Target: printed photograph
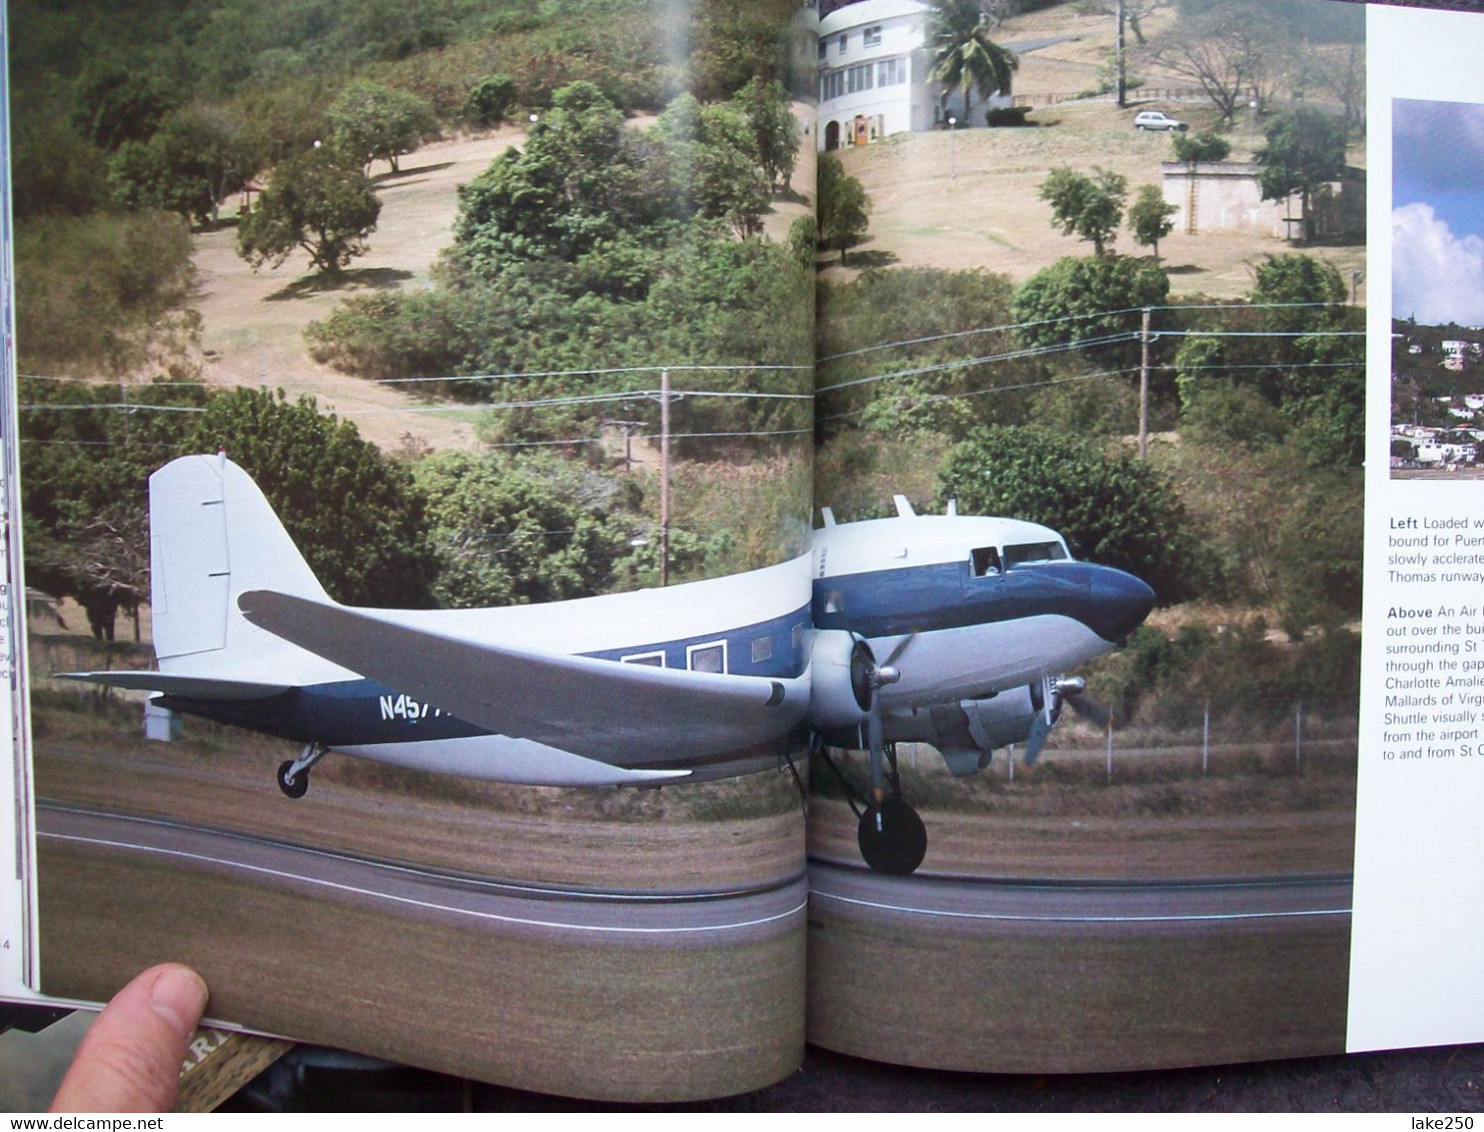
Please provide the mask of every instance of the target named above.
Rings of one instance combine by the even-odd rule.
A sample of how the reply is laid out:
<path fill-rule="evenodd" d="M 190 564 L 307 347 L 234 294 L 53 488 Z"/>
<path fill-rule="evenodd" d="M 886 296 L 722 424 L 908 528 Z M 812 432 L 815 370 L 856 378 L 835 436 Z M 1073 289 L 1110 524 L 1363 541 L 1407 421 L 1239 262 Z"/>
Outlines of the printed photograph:
<path fill-rule="evenodd" d="M 1484 105 L 1398 98 L 1392 102 L 1392 396 L 1390 466 L 1393 480 L 1467 480 L 1483 478 L 1478 448 L 1484 437 L 1484 290 L 1484 194 L 1480 188 L 1484 165 Z"/>
<path fill-rule="evenodd" d="M 813 420 L 812 27 L 792 3 L 596 1 L 562 5 L 138 0 L 118 7 L 20 2 L 10 8 L 19 362 L 43 993 L 104 1000 L 136 970 L 169 956 L 204 973 L 219 1020 L 545 1093 L 634 1101 L 730 1095 L 792 1073 L 802 1055 L 805 885 L 803 777 Z"/>
<path fill-rule="evenodd" d="M 865 635 L 876 680 L 874 710 L 853 736 L 827 732 L 812 764 L 809 1040 L 858 1056 L 973 1071 L 1099 1071 L 1341 1051 L 1345 1039 L 1360 636 L 1366 181 L 1364 9 L 1325 2 L 987 5 L 950 0 L 864 0 L 822 5 L 818 48 L 820 269 L 816 500 L 844 532 L 866 518 L 896 569 L 816 591 L 816 627 L 828 626 L 831 602 L 877 615 Z M 977 679 L 939 699 L 927 692 L 950 642 L 978 660 Z M 909 877 L 859 869 L 861 853 L 881 842 L 919 862 Z M 956 600 L 909 624 L 889 602 L 891 588 Z M 911 994 L 882 994 L 859 970 L 914 971 Z M 974 540 L 932 536 L 981 515 Z"/>

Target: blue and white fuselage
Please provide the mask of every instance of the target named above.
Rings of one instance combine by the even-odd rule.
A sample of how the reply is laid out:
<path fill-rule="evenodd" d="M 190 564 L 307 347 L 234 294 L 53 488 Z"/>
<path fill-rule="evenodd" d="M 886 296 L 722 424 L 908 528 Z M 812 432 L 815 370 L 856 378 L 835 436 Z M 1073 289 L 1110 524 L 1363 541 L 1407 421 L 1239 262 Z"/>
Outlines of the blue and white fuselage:
<path fill-rule="evenodd" d="M 885 716 L 888 741 L 915 737 L 938 744 L 957 771 L 971 750 L 993 750 L 1040 708 L 1035 687 L 1111 647 L 1142 621 L 1154 602 L 1147 585 L 1120 571 L 1070 560 L 1060 536 L 1043 526 L 1008 519 L 916 516 L 902 499 L 894 519 L 827 525 L 815 533 L 812 552 L 771 568 L 685 585 L 539 605 L 456 611 L 369 610 L 340 606 L 327 596 L 249 476 L 224 458 L 199 456 L 174 461 L 151 477 L 153 613 L 159 672 L 74 674 L 76 678 L 154 691 L 168 708 L 304 742 L 307 753 L 279 771 L 286 792 L 326 750 L 442 773 L 527 784 L 616 785 L 717 777 L 774 765 L 810 732 L 836 737 Z"/>

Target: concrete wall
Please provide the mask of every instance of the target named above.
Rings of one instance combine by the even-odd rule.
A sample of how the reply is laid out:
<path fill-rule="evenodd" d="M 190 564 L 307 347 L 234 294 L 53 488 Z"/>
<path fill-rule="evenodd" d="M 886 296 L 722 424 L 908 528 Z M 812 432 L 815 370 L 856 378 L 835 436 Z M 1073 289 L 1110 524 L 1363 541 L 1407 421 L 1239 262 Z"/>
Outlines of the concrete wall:
<path fill-rule="evenodd" d="M 1253 232 L 1279 239 L 1300 236 L 1301 207 L 1297 193 L 1286 202 L 1263 201 L 1258 181 L 1259 165 L 1247 162 L 1179 163 L 1162 163 L 1163 199 L 1180 209 L 1173 218 L 1175 231 L 1190 234 L 1210 232 Z M 1317 191 L 1311 202 L 1311 236 L 1364 234 L 1366 182 L 1364 170 L 1347 169 L 1343 178 Z"/>

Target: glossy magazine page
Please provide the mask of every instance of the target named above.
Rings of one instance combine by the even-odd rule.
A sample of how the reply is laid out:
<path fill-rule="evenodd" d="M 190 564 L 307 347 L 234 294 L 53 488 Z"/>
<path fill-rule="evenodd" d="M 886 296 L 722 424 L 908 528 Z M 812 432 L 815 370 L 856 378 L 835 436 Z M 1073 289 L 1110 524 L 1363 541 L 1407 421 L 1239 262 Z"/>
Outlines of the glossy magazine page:
<path fill-rule="evenodd" d="M 816 498 L 840 524 L 824 600 L 861 629 L 883 679 L 855 737 L 836 730 L 812 764 L 809 1039 L 829 1049 L 901 1063 L 971 1071 L 1080 1073 L 1340 1052 L 1346 1041 L 1360 684 L 1366 308 L 1378 285 L 1367 274 L 1367 184 L 1366 9 L 1313 2 L 981 6 L 864 0 L 822 12 L 818 52 L 821 237 Z M 816 631 L 836 625 L 816 596 Z M 896 971 L 888 989 L 859 971 Z"/>
<path fill-rule="evenodd" d="M 191 963 L 211 985 L 210 1015 L 226 1023 L 532 1090 L 591 1098 L 670 1101 L 742 1092 L 789 1074 L 802 1056 L 805 907 L 802 784 L 789 770 L 808 703 L 808 522 L 812 453 L 812 154 L 797 86 L 813 46 L 792 5 L 621 2 L 553 9 L 275 4 L 136 5 L 127 23 L 90 8 L 11 7 L 17 426 L 25 579 L 11 573 L 17 662 L 30 658 L 31 759 L 20 761 L 17 844 L 36 855 L 19 893 L 13 992 L 100 1001 L 143 966 L 168 958 Z"/>

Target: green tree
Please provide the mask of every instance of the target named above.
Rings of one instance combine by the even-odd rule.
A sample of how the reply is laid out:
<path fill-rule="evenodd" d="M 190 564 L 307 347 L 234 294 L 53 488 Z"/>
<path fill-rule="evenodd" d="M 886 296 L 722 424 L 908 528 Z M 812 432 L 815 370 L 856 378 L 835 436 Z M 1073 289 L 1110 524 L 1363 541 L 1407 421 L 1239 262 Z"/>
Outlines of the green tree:
<path fill-rule="evenodd" d="M 399 171 L 398 158 L 439 133 L 432 106 L 412 93 L 364 80 L 356 80 L 347 85 L 331 104 L 327 112 L 333 145 L 348 159 L 361 164 L 368 175 L 373 160 L 386 160 L 394 173 Z"/>
<path fill-rule="evenodd" d="M 126 141 L 146 141 L 181 100 L 180 91 L 162 76 L 147 69 L 129 67 L 119 61 L 94 59 L 88 63 L 76 83 L 71 123 L 83 136 L 105 150 L 111 151 Z"/>
<path fill-rule="evenodd" d="M 1312 625 L 1331 630 L 1360 615 L 1363 583 L 1362 561 L 1364 498 L 1361 469 L 1355 468 L 1307 474 L 1297 498 L 1280 521 L 1273 551 L 1283 628 L 1295 639 L 1300 639 Z"/>
<path fill-rule="evenodd" d="M 359 168 L 343 166 L 325 147 L 279 164 L 274 170 L 268 187 L 260 194 L 257 207 L 239 222 L 238 253 L 256 269 L 267 263 L 276 269 L 298 247 L 307 252 L 315 269 L 333 277 L 355 257 L 366 253 L 368 236 L 375 228 L 381 207 L 366 176 Z"/>
<path fill-rule="evenodd" d="M 545 602 L 594 595 L 610 589 L 618 563 L 631 555 L 638 519 L 624 508 L 639 503 L 624 488 L 578 465 L 552 458 L 442 453 L 420 460 L 413 469 L 416 484 L 425 501 L 430 545 L 438 565 L 432 593 L 440 606 L 462 608 Z"/>
<path fill-rule="evenodd" d="M 756 76 L 739 91 L 734 100 L 745 115 L 756 140 L 756 154 L 771 187 L 780 185 L 785 193 L 789 192 L 800 145 L 800 134 L 787 90 L 778 80 L 767 82 Z"/>
<path fill-rule="evenodd" d="M 1139 461 L 1127 450 L 1108 453 L 1090 444 L 1032 429 L 999 426 L 977 431 L 950 450 L 939 471 L 937 494 L 940 506 L 956 498 L 961 512 L 1023 519 L 1047 525 L 1062 534 L 1075 557 L 1129 571 L 1153 587 L 1162 605 L 1180 601 L 1195 595 L 1201 552 L 1187 514 L 1171 484 L 1149 463 Z"/>
<path fill-rule="evenodd" d="M 54 596 L 75 598 L 84 609 L 95 638 L 113 641 L 117 612 L 135 613 L 149 597 L 148 473 L 171 457 L 189 452 L 196 419 L 210 395 L 202 384 L 171 378 L 145 384 L 87 384 L 26 377 L 18 389 L 22 403 L 33 407 L 22 415 L 22 462 L 27 582 Z"/>
<path fill-rule="evenodd" d="M 1211 131 L 1203 131 L 1195 134 L 1175 132 L 1172 138 L 1172 147 L 1175 160 L 1189 164 L 1223 162 L 1231 153 L 1231 144 L 1220 135 Z"/>
<path fill-rule="evenodd" d="M 542 116 L 530 132 L 524 150 L 507 149 L 486 170 L 459 190 L 459 214 L 454 227 L 455 247 L 462 262 L 477 275 L 488 280 L 512 264 L 553 259 L 571 263 L 606 241 L 651 228 L 673 209 L 668 193 L 655 191 L 657 174 L 648 159 L 656 155 L 648 138 L 626 128 L 622 112 L 593 84 L 579 81 L 556 91 L 553 108 Z"/>
<path fill-rule="evenodd" d="M 1131 331 L 1138 323 L 1127 314 L 1134 309 L 1164 304 L 1169 294 L 1169 277 L 1158 266 L 1123 256 L 1066 257 L 1032 276 L 1017 292 L 1012 309 L 1016 322 L 1023 324 L 1018 334 L 1029 345 L 1051 345 Z"/>
<path fill-rule="evenodd" d="M 816 191 L 816 210 L 819 226 L 820 246 L 839 249 L 840 263 L 845 265 L 847 250 L 863 239 L 869 224 L 870 201 L 860 181 L 846 174 L 838 158 L 831 154 L 821 154 L 818 163 Z"/>
<path fill-rule="evenodd" d="M 1117 228 L 1123 217 L 1124 204 L 1127 193 L 1127 179 L 1120 174 L 1094 167 L 1092 176 L 1079 173 L 1064 165 L 1052 171 L 1039 187 L 1039 197 L 1051 205 L 1053 226 L 1061 229 L 1063 235 L 1073 235 L 1093 243 L 1096 256 L 1103 256 L 1106 245 L 1113 242 Z"/>
<path fill-rule="evenodd" d="M 224 451 L 255 479 L 327 591 L 339 601 L 355 605 L 419 607 L 429 605 L 433 562 L 424 540 L 423 507 L 407 469 L 361 438 L 353 424 L 320 412 L 313 397 L 290 402 L 283 393 L 240 388 L 212 398 L 197 421 L 190 440 L 194 451 Z"/>
<path fill-rule="evenodd" d="M 147 143 L 127 141 L 120 145 L 109 162 L 109 184 L 116 199 L 130 209 L 157 208 L 203 224 L 216 219 L 220 199 L 243 186 L 254 165 L 243 125 L 223 112 L 194 105 L 171 114 Z"/>
<path fill-rule="evenodd" d="M 934 0 L 926 41 L 931 63 L 928 77 L 946 87 L 943 97 L 945 104 L 951 90 L 958 89 L 963 93 L 965 122 L 970 120 L 971 95 L 975 90 L 985 99 L 996 93 L 1009 94 L 1018 60 L 1014 53 L 994 42 L 989 36 L 994 22 L 977 0 Z"/>
<path fill-rule="evenodd" d="M 1344 171 L 1346 151 L 1344 121 L 1316 108 L 1302 107 L 1276 116 L 1265 129 L 1266 144 L 1254 155 L 1260 167 L 1259 181 L 1264 200 L 1284 201 L 1295 192 L 1300 194 L 1301 238 L 1310 238 L 1310 213 L 1313 196 L 1320 187 L 1339 178 Z"/>
<path fill-rule="evenodd" d="M 516 105 L 517 95 L 515 84 L 509 76 L 504 74 L 494 74 L 483 79 L 470 89 L 463 106 L 463 118 L 471 125 L 484 128 L 495 128 L 507 119 Z"/>
<path fill-rule="evenodd" d="M 701 142 L 696 171 L 695 196 L 700 215 L 726 222 L 740 239 L 757 235 L 762 231 L 762 218 L 771 201 L 772 183 L 759 159 L 754 131 L 743 111 L 734 104 L 714 104 L 703 108 L 701 115 Z"/>
<path fill-rule="evenodd" d="M 1173 230 L 1173 217 L 1179 210 L 1178 206 L 1165 201 L 1159 188 L 1153 185 L 1143 185 L 1128 212 L 1128 219 L 1136 243 L 1142 246 L 1152 246 L 1155 262 L 1159 260 L 1159 241 Z"/>

